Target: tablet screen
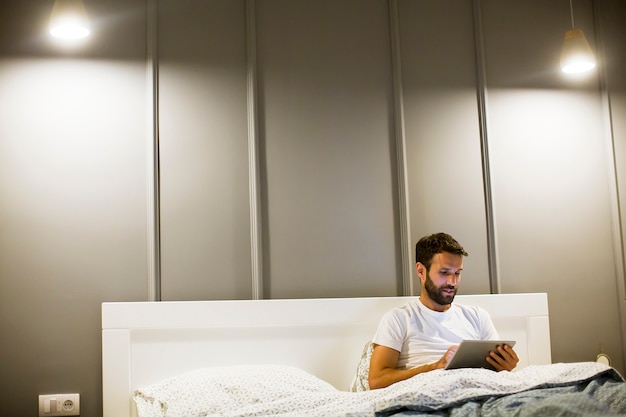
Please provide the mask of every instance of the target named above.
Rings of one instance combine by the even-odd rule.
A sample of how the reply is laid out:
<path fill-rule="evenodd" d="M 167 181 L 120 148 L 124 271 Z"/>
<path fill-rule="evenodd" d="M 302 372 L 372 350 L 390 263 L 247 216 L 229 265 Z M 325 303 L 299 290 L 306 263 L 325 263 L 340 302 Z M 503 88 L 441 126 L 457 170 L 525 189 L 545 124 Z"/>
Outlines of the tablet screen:
<path fill-rule="evenodd" d="M 497 346 L 505 344 L 511 347 L 515 345 L 516 341 L 506 340 L 463 340 L 460 344 L 452 359 L 448 364 L 445 369 L 469 368 L 484 368 L 494 370 L 494 368 L 485 360 L 491 351 L 497 352 Z"/>

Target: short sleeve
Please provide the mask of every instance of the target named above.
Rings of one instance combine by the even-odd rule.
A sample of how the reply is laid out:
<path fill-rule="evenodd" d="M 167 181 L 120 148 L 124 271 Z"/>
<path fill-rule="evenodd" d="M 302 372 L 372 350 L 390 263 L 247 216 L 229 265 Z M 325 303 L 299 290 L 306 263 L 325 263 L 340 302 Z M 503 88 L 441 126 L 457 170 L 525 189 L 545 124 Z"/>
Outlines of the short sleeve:
<path fill-rule="evenodd" d="M 405 337 L 406 337 L 407 331 L 406 321 L 402 319 L 400 310 L 395 309 L 386 313 L 382 317 L 372 341 L 374 344 L 388 347 L 401 352 Z"/>

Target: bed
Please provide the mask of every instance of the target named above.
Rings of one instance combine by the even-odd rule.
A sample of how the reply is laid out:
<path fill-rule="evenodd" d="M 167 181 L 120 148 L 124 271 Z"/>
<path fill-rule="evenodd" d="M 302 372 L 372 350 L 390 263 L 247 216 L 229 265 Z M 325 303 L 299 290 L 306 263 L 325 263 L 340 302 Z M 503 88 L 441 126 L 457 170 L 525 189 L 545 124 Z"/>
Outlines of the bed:
<path fill-rule="evenodd" d="M 515 340 L 520 362 L 516 371 L 497 373 L 483 369 L 438 370 L 403 381 L 381 390 L 352 392 L 366 376 L 368 344 L 383 313 L 389 309 L 413 301 L 416 297 L 329 298 L 321 299 L 102 303 L 103 417 L 152 417 L 273 415 L 292 416 L 348 416 L 504 415 L 503 410 L 518 410 L 521 404 L 530 413 L 509 415 L 540 415 L 546 410 L 534 408 L 562 406 L 572 410 L 585 410 L 585 415 L 622 415 L 626 413 L 626 383 L 613 368 L 599 363 L 551 364 L 549 319 L 547 295 L 543 293 L 495 295 L 459 295 L 455 303 L 481 306 L 489 312 L 502 338 Z"/>

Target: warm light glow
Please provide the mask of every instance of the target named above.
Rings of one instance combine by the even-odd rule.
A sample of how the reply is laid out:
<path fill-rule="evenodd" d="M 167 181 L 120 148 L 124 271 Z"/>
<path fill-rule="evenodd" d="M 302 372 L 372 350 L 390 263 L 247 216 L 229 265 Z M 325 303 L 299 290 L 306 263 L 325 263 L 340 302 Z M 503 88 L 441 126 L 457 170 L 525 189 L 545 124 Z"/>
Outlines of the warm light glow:
<path fill-rule="evenodd" d="M 88 28 L 82 25 L 74 24 L 67 24 L 50 28 L 50 34 L 56 38 L 67 39 L 79 39 L 88 36 L 90 32 Z"/>
<path fill-rule="evenodd" d="M 86 37 L 90 34 L 89 23 L 85 9 L 82 0 L 56 0 L 54 6 L 50 20 L 49 28 L 50 34 L 54 37 L 64 39 L 78 39 Z"/>
<path fill-rule="evenodd" d="M 562 65 L 562 71 L 566 73 L 570 73 L 572 74 L 577 73 L 581 73 L 586 72 L 592 70 L 596 66 L 595 62 L 591 62 L 583 58 L 578 59 L 578 57 L 573 57 L 576 59 L 572 59 L 570 63 Z"/>
<path fill-rule="evenodd" d="M 596 63 L 595 58 L 582 30 L 578 29 L 573 29 L 566 32 L 561 57 L 561 68 L 563 72 L 572 74 L 573 73 L 581 73 L 589 71 L 596 67 Z"/>

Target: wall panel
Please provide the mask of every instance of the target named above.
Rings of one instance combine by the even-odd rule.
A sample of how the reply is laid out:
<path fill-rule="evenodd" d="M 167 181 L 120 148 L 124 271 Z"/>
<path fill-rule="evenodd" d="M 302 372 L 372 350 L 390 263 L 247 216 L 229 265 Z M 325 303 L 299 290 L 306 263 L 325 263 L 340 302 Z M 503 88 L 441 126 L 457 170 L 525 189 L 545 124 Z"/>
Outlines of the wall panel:
<path fill-rule="evenodd" d="M 609 150 L 609 158 L 614 158 L 615 164 L 614 170 L 609 173 L 615 176 L 615 182 L 611 185 L 615 188 L 616 194 L 613 202 L 614 218 L 614 241 L 616 257 L 617 280 L 616 285 L 617 294 L 616 298 L 621 307 L 622 351 L 622 360 L 626 367 L 626 193 L 626 79 L 623 75 L 626 71 L 626 49 L 623 42 L 626 37 L 626 27 L 622 24 L 626 18 L 626 4 L 619 0 L 599 0 L 593 3 L 597 6 L 594 10 L 600 29 L 600 41 L 598 45 L 602 52 L 600 69 L 605 77 L 603 82 L 605 105 L 605 117 L 610 124 L 610 130 L 607 129 L 607 146 Z"/>
<path fill-rule="evenodd" d="M 555 362 L 593 360 L 601 348 L 616 359 L 616 366 L 622 366 L 618 307 L 615 302 L 615 263 L 612 243 L 611 194 L 608 165 L 612 163 L 605 146 L 605 126 L 597 71 L 583 79 L 565 78 L 558 66 L 563 35 L 569 27 L 567 3 L 523 2 L 489 0 L 483 2 L 487 70 L 489 131 L 499 256 L 503 292 L 546 291 L 549 295 L 553 356 Z M 576 2 L 577 22 L 593 43 L 594 32 L 590 2 Z M 533 26 L 532 32 L 523 29 Z"/>
<path fill-rule="evenodd" d="M 271 0 L 257 2 L 258 51 L 264 200 L 264 257 L 265 293 L 268 298 L 300 297 L 396 295 L 400 291 L 401 281 L 395 177 L 395 153 L 392 121 L 391 64 L 387 2 L 378 0 L 316 1 Z"/>
<path fill-rule="evenodd" d="M 243 1 L 222 0 L 202 1 L 158 1 L 158 35 L 160 154 L 161 208 L 161 262 L 162 300 L 251 298 L 250 210 L 248 192 L 245 14 Z"/>
<path fill-rule="evenodd" d="M 145 61 L 145 25 L 142 1 L 112 0 L 84 3 L 94 18 L 93 34 L 89 41 L 71 45 L 57 43 L 47 36 L 46 25 L 53 2 L 25 0 L 2 2 L 0 14 L 0 280 L 0 377 L 0 416 L 37 416 L 38 395 L 62 392 L 80 392 L 81 416 L 88 417 L 102 416 L 100 304 L 104 301 L 144 301 L 147 293 L 146 232 Z"/>
<path fill-rule="evenodd" d="M 464 262 L 463 280 L 460 289 L 461 293 L 489 293 L 489 276 L 486 223 L 477 104 L 474 35 L 471 1 L 434 2 L 429 0 L 417 1 L 400 1 L 400 18 L 402 67 L 404 91 L 411 232 L 411 243 L 414 247 L 418 239 L 425 235 L 438 232 L 446 232 L 452 235 L 463 245 L 470 255 Z M 419 282 L 415 276 L 415 286 L 419 291 Z M 445 31 L 441 26 L 445 20 Z"/>

